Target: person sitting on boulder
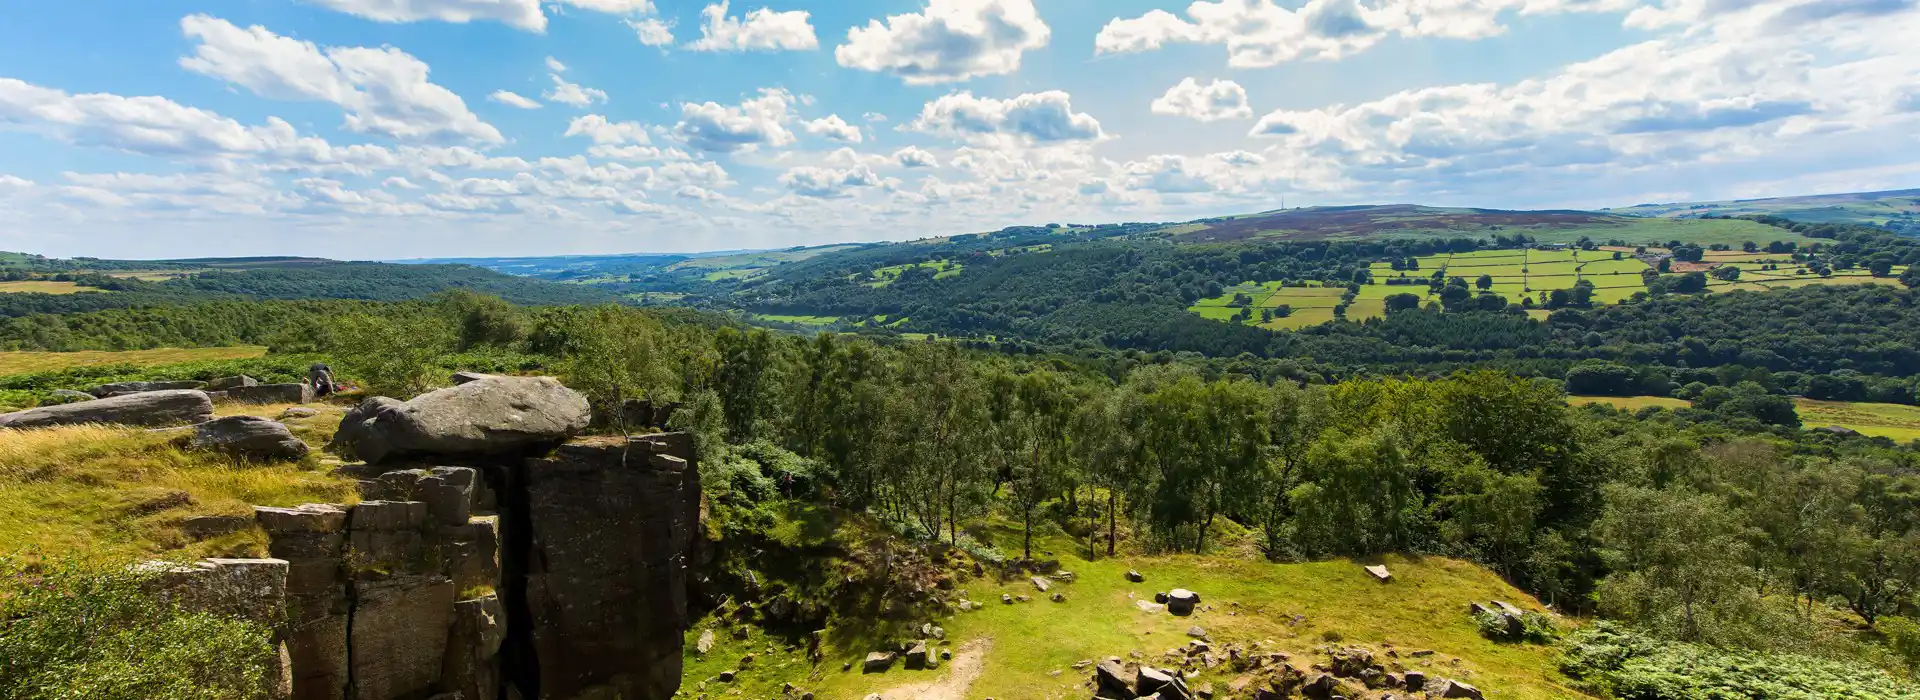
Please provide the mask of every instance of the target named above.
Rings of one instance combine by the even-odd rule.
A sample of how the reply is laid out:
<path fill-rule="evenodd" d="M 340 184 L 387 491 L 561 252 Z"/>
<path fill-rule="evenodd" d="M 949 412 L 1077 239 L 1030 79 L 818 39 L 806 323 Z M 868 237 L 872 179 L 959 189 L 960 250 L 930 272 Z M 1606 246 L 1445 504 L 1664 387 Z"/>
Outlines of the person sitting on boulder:
<path fill-rule="evenodd" d="M 333 379 L 331 368 L 326 363 L 314 363 L 309 370 L 309 383 L 313 386 L 316 397 L 322 397 L 332 394 L 337 388 Z"/>

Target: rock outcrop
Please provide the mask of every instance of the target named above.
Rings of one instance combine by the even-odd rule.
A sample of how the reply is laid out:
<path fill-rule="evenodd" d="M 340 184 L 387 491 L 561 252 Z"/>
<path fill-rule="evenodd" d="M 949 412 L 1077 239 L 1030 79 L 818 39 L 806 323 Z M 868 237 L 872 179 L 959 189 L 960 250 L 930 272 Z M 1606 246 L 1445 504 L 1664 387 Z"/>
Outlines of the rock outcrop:
<path fill-rule="evenodd" d="M 192 448 L 216 451 L 243 458 L 271 461 L 288 461 L 301 459 L 309 453 L 307 444 L 294 436 L 284 424 L 269 419 L 253 416 L 230 416 L 195 425 L 189 444 Z"/>
<path fill-rule="evenodd" d="M 556 444 L 588 427 L 590 411 L 586 398 L 551 378 L 493 377 L 427 393 L 405 402 L 385 397 L 369 398 L 347 414 L 328 449 L 375 464 L 407 457 L 442 457 L 465 458 L 508 457 Z"/>
<path fill-rule="evenodd" d="M 213 404 L 205 392 L 194 390 L 159 390 L 119 395 L 94 400 L 53 406 L 46 406 L 0 415 L 0 428 L 32 428 L 91 423 L 115 424 L 145 427 L 159 427 L 202 423 L 212 418 Z"/>
<path fill-rule="evenodd" d="M 529 460 L 513 477 L 505 507 L 510 551 L 526 546 L 508 559 L 509 576 L 524 569 L 525 628 L 510 628 L 508 665 L 522 675 L 537 670 L 539 695 L 557 698 L 597 697 L 666 698 L 678 687 L 681 670 L 681 642 L 687 623 L 687 566 L 698 536 L 700 488 L 689 435 L 670 434 L 639 438 L 596 440 L 562 446 L 550 457 Z M 509 582 L 509 605 L 513 605 L 513 582 Z"/>
<path fill-rule="evenodd" d="M 206 388 L 215 391 L 227 391 L 237 388 L 258 386 L 258 380 L 250 376 L 242 375 L 219 378 L 209 381 Z"/>

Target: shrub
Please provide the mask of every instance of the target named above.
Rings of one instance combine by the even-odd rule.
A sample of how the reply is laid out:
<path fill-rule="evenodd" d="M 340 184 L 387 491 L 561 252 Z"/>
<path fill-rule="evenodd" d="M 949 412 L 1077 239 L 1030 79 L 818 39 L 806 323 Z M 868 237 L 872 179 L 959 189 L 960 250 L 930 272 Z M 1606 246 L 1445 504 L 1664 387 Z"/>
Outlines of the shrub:
<path fill-rule="evenodd" d="M 1511 617 L 1498 611 L 1488 610 L 1473 615 L 1481 636 L 1500 642 L 1526 642 L 1540 644 L 1552 643 L 1558 636 L 1558 632 L 1548 616 L 1532 612 L 1525 612 L 1518 619 L 1518 624 L 1514 624 Z"/>
<path fill-rule="evenodd" d="M 186 612 L 146 594 L 147 574 L 70 563 L 44 564 L 33 570 L 7 559 L 0 564 L 0 697 L 16 700 L 84 698 L 91 700 L 223 700 L 264 697 L 272 650 L 269 631 L 264 625 L 201 613 Z"/>
<path fill-rule="evenodd" d="M 1792 654 L 1734 651 L 1702 645 L 1659 640 L 1611 623 L 1599 622 L 1572 634 L 1562 655 L 1560 670 L 1577 680 L 1580 688 L 1597 695 L 1633 700 L 1663 700 L 1671 698 L 1767 698 L 1775 700 L 1812 700 L 1828 698 L 1920 699 L 1920 690 L 1873 667 Z"/>

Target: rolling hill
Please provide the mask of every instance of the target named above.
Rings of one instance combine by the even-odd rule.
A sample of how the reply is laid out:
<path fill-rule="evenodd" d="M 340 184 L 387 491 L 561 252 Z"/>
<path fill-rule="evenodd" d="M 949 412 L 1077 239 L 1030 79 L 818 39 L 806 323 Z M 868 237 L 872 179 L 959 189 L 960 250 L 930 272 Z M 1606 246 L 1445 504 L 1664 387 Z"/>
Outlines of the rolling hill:
<path fill-rule="evenodd" d="M 1845 223 L 1875 225 L 1920 232 L 1914 218 L 1920 215 L 1920 188 L 1876 192 L 1832 194 L 1702 202 L 1647 204 L 1604 210 L 1606 213 L 1642 217 L 1687 218 L 1705 215 L 1735 216 L 1773 215 L 1808 223 Z"/>

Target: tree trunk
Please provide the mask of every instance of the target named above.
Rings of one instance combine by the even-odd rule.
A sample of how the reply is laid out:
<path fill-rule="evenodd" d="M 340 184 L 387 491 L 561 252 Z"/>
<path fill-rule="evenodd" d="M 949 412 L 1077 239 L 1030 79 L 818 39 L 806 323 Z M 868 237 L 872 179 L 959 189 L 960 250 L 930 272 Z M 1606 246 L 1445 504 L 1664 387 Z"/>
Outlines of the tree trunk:
<path fill-rule="evenodd" d="M 1023 558 L 1029 561 L 1032 561 L 1031 550 L 1031 516 L 1032 508 L 1028 507 L 1023 509 Z"/>
<path fill-rule="evenodd" d="M 1117 535 L 1116 525 L 1117 495 L 1116 491 L 1110 487 L 1108 504 L 1109 528 L 1107 540 L 1107 555 L 1111 557 L 1115 556 L 1115 551 Z"/>

